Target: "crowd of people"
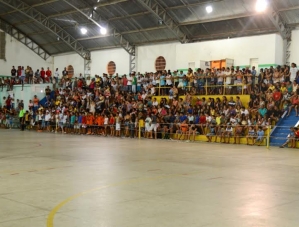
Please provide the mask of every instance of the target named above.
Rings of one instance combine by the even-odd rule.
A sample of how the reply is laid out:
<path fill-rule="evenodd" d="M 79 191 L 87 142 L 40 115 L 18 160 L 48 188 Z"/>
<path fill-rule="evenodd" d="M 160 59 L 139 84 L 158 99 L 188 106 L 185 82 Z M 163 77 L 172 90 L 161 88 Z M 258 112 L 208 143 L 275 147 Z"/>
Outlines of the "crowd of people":
<path fill-rule="evenodd" d="M 297 83 L 299 79 L 298 70 L 294 62 L 291 67 L 285 66 L 279 66 L 275 68 L 261 69 L 258 75 L 254 67 L 242 69 L 236 67 L 217 69 L 197 69 L 195 73 L 190 68 L 186 75 L 176 71 L 165 71 L 141 74 L 133 72 L 128 75 L 119 76 L 97 75 L 93 78 L 85 78 L 81 75 L 77 78 L 72 79 L 68 77 L 67 72 L 63 72 L 61 77 L 53 76 L 41 77 L 43 81 L 54 83 L 54 88 L 48 87 L 45 92 L 47 101 L 42 106 L 37 97 L 33 97 L 28 106 L 24 106 L 23 100 L 17 100 L 13 108 L 11 96 L 6 98 L 0 114 L 1 125 L 9 127 L 12 116 L 19 116 L 21 130 L 34 128 L 50 132 L 135 138 L 140 136 L 151 139 L 168 139 L 190 141 L 195 141 L 197 135 L 205 135 L 208 142 L 236 143 L 240 143 L 240 138 L 245 138 L 248 144 L 262 145 L 266 130 L 270 125 L 274 125 L 285 111 L 289 112 L 295 109 L 297 116 L 299 101 Z M 242 93 L 250 95 L 250 103 L 243 103 L 238 95 Z M 206 92 L 210 95 L 218 95 L 218 98 L 206 98 L 202 97 Z M 157 97 L 159 88 L 160 93 L 164 97 Z M 227 97 L 224 93 L 235 96 Z M 26 72 L 25 77 L 23 81 L 27 81 Z M 28 81 L 32 81 L 29 76 Z"/>

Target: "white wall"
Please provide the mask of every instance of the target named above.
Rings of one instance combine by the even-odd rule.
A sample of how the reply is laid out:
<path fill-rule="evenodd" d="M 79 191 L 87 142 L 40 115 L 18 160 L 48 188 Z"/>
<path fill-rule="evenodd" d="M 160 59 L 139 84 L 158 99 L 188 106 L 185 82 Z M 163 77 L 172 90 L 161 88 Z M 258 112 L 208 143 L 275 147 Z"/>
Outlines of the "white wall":
<path fill-rule="evenodd" d="M 23 100 L 24 104 L 24 109 L 27 110 L 28 110 L 29 100 L 32 100 L 35 94 L 36 96 L 37 94 L 38 99 L 41 100 L 45 97 L 45 90 L 48 85 L 52 91 L 53 86 L 51 85 L 53 84 L 25 84 L 22 91 L 22 86 L 20 85 L 15 85 L 13 89 L 15 100 L 15 104 L 17 99 L 22 100 Z"/>
<path fill-rule="evenodd" d="M 179 67 L 180 66 L 176 65 L 176 61 L 177 55 L 181 55 L 177 51 L 177 46 L 181 44 L 175 43 L 167 43 L 169 44 L 164 44 L 141 46 L 137 47 L 137 69 L 136 71 L 144 73 L 145 72 L 151 72 L 156 71 L 155 68 L 155 62 L 157 57 L 162 56 L 165 58 L 166 62 L 166 67 L 167 71 L 169 69 L 173 70 Z M 188 66 L 183 66 L 185 67 L 189 66 L 187 65 Z"/>
<path fill-rule="evenodd" d="M 45 90 L 48 85 L 51 88 L 49 89 L 53 89 L 53 88 L 52 84 L 25 84 L 22 91 L 22 85 L 14 85 L 13 90 L 14 91 L 11 91 L 7 92 L 6 89 L 0 92 L 0 105 L 4 105 L 5 103 L 5 99 L 4 101 L 3 97 L 8 97 L 8 95 L 9 95 L 15 99 L 15 105 L 17 100 L 17 99 L 22 100 L 23 100 L 24 104 L 24 109 L 27 110 L 28 110 L 29 99 L 31 101 L 36 94 L 40 101 L 42 99 L 45 97 Z"/>
<path fill-rule="evenodd" d="M 284 42 L 281 36 L 277 34 L 276 37 L 275 52 L 276 50 L 275 59 L 275 63 L 279 65 L 284 65 L 285 63 L 285 57 L 284 46 Z"/>
<path fill-rule="evenodd" d="M 44 60 L 27 47 L 23 44 L 17 40 L 6 34 L 6 61 L 2 60 L 0 60 L 0 75 L 10 75 L 10 73 L 12 66 L 16 66 L 14 67 L 21 66 L 30 66 L 32 67 L 34 71 L 43 67 L 45 68 L 48 67 L 52 68 L 53 58 L 51 57 L 46 61 Z"/>
<path fill-rule="evenodd" d="M 188 62 L 195 62 L 195 67 L 199 67 L 201 60 L 209 61 L 214 60 L 218 60 L 227 58 L 234 59 L 234 65 L 244 66 L 250 64 L 250 58 L 259 58 L 259 64 L 282 64 L 282 40 L 278 34 L 269 34 L 271 35 L 266 35 L 247 37 L 210 41 L 185 44 L 176 43 L 157 45 L 151 45 L 138 47 L 138 71 L 142 72 L 149 71 L 155 71 L 154 64 L 156 58 L 161 55 L 165 57 L 167 64 L 165 69 L 183 69 L 188 68 Z"/>
<path fill-rule="evenodd" d="M 63 68 L 69 66 L 67 65 L 72 65 L 74 69 L 74 77 L 78 77 L 81 72 L 83 76 L 84 74 L 84 60 L 81 56 L 76 53 L 74 53 L 72 54 L 62 55 L 54 56 L 54 66 L 53 71 L 56 70 L 57 67 L 59 70 L 60 78 L 62 73 L 62 71 L 65 69 Z"/>
<path fill-rule="evenodd" d="M 299 28 L 296 28 L 298 29 L 292 31 L 292 41 L 290 49 L 291 49 L 290 63 L 296 63 L 298 67 L 299 63 Z"/>
<path fill-rule="evenodd" d="M 107 73 L 107 66 L 110 61 L 114 61 L 116 65 L 116 72 L 120 74 L 120 75 L 127 74 L 128 74 L 130 70 L 129 63 L 129 55 L 124 49 L 120 48 L 116 49 L 96 51 L 91 52 L 91 60 L 92 58 L 91 67 L 91 75 L 94 76 L 95 74 L 100 75 L 104 74 L 102 73 Z"/>

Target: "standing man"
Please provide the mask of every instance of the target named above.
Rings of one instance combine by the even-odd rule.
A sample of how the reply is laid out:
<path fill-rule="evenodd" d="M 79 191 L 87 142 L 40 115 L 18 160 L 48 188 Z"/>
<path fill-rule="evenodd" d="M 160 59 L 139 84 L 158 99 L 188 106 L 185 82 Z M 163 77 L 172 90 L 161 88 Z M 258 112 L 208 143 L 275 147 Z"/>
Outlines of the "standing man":
<path fill-rule="evenodd" d="M 55 84 L 58 84 L 59 75 L 58 68 L 56 68 L 56 70 L 54 74 Z"/>
<path fill-rule="evenodd" d="M 133 77 L 132 79 L 132 74 L 130 73 L 127 79 L 127 90 L 128 92 L 132 92 L 132 83 Z"/>
<path fill-rule="evenodd" d="M 24 117 L 26 112 L 25 111 L 23 107 L 21 105 L 19 115 L 19 119 L 21 130 L 22 131 L 24 131 L 25 126 Z"/>
<path fill-rule="evenodd" d="M 42 67 L 40 71 L 40 77 L 42 78 L 43 82 L 44 84 L 45 82 L 46 77 L 45 79 L 45 77 L 46 73 L 43 67 Z"/>
<path fill-rule="evenodd" d="M 132 79 L 132 91 L 135 95 L 136 91 L 137 83 L 137 79 L 135 75 L 136 74 L 133 74 Z"/>
<path fill-rule="evenodd" d="M 256 81 L 255 82 L 256 78 L 256 75 L 257 73 L 254 65 L 252 68 L 251 74 L 252 74 L 253 85 L 251 86 L 254 88 Z"/>
<path fill-rule="evenodd" d="M 20 78 L 22 86 L 22 92 L 23 90 L 25 79 L 25 70 L 23 65 L 21 68 L 21 74 Z"/>
<path fill-rule="evenodd" d="M 67 77 L 68 73 L 66 69 L 66 66 L 62 72 L 62 77 L 65 79 Z"/>
<path fill-rule="evenodd" d="M 13 81 L 15 81 L 17 71 L 14 66 L 13 66 L 11 70 L 11 76 Z"/>
<path fill-rule="evenodd" d="M 46 76 L 47 79 L 46 79 L 48 83 L 49 81 L 52 82 L 52 71 L 48 68 L 50 67 L 47 67 Z"/>
<path fill-rule="evenodd" d="M 295 63 L 293 63 L 291 64 L 290 73 L 290 81 L 293 82 L 296 78 L 298 70 L 298 68 L 297 68 Z"/>

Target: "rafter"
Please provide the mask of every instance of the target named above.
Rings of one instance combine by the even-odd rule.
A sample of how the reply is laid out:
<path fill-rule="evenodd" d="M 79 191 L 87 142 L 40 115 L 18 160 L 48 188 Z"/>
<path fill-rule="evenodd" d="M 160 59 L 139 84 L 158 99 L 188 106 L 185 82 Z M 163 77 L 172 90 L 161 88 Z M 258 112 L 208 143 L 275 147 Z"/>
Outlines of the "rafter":
<path fill-rule="evenodd" d="M 50 54 L 38 44 L 30 38 L 25 34 L 21 32 L 16 28 L 7 22 L 0 18 L 0 29 L 14 38 L 25 45 L 26 46 L 36 54 L 42 58 L 42 59 L 47 60 L 50 56 Z"/>
<path fill-rule="evenodd" d="M 44 5 L 53 3 L 58 1 L 60 0 L 48 0 L 48 1 L 37 3 L 30 6 L 30 7 L 34 8 L 35 7 L 43 6 Z M 14 10 L 0 14 L 0 16 L 4 16 L 12 13 L 18 12 L 18 10 Z"/>
<path fill-rule="evenodd" d="M 156 16 L 157 20 L 162 20 L 162 21 L 176 37 L 181 43 L 185 43 L 188 42 L 187 36 L 182 32 L 176 23 L 162 6 L 155 0 L 137 0 L 137 1 Z"/>
<path fill-rule="evenodd" d="M 154 27 L 143 29 L 139 29 L 127 31 L 120 33 L 122 34 L 117 33 L 105 35 L 92 36 L 90 37 L 79 38 L 76 40 L 82 41 L 96 39 L 104 38 L 117 35 L 124 35 L 128 34 L 137 33 L 146 32 L 156 30 L 168 28 L 165 26 L 160 26 L 158 27 Z"/>
<path fill-rule="evenodd" d="M 288 27 L 287 28 L 287 23 L 280 17 L 279 12 L 276 12 L 273 8 L 269 6 L 268 11 L 266 14 L 272 22 L 273 24 L 276 28 L 278 32 L 279 32 L 283 39 L 290 39 L 291 35 L 292 28 Z"/>
<path fill-rule="evenodd" d="M 58 25 L 48 18 L 43 14 L 34 8 L 32 8 L 27 4 L 24 2 L 20 0 L 0 0 L 0 2 L 14 9 L 19 11 L 21 13 L 37 22 L 42 25 L 49 30 L 63 41 L 81 56 L 81 57 L 86 58 L 90 58 L 90 52 L 83 47 L 80 43 L 67 32 Z"/>
<path fill-rule="evenodd" d="M 122 34 L 118 32 L 115 28 L 110 25 L 111 29 L 112 27 L 112 32 L 110 33 L 114 36 L 113 37 L 117 38 L 118 41 L 120 46 L 121 46 L 131 55 L 135 55 L 135 46 L 131 45 L 129 41 L 124 38 Z M 89 18 L 89 16 L 85 14 L 82 10 L 79 9 L 70 2 L 68 1 L 70 0 L 64 0 L 64 2 L 65 2 L 74 8 L 80 13 L 89 19 L 95 24 L 100 27 L 103 27 L 97 23 L 93 18 Z M 82 0 L 76 0 L 79 1 L 87 6 L 88 6 L 86 2 Z M 92 8 L 92 6 L 89 6 L 89 8 Z M 107 19 L 103 18 L 101 18 L 105 20 Z"/>

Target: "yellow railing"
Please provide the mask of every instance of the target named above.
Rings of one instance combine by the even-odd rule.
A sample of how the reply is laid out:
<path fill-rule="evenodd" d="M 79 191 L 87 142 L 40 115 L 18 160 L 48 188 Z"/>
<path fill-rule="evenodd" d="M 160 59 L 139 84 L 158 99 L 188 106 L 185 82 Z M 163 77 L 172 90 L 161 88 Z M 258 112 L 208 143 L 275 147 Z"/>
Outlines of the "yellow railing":
<path fill-rule="evenodd" d="M 243 84 L 244 83 L 240 84 L 229 85 L 225 84 L 221 85 L 208 85 L 207 83 L 201 87 L 191 86 L 178 87 L 179 91 L 179 94 L 185 91 L 191 91 L 193 87 L 196 91 L 196 94 L 203 95 L 240 95 L 249 94 L 248 89 L 248 87 L 253 85 Z M 173 87 L 171 86 L 165 86 L 161 87 L 159 84 L 159 86 L 154 88 L 158 89 L 156 91 L 156 95 L 160 96 L 161 95 L 169 95 L 169 89 Z M 222 90 L 223 91 L 219 92 L 221 88 Z M 246 87 L 246 88 L 243 87 L 247 86 Z M 165 89 L 165 91 L 162 90 Z"/>

